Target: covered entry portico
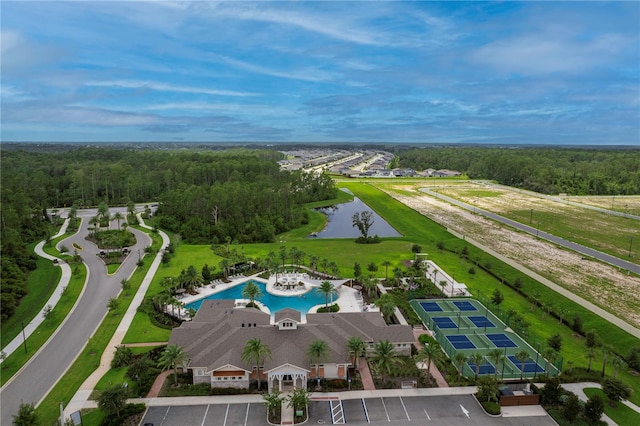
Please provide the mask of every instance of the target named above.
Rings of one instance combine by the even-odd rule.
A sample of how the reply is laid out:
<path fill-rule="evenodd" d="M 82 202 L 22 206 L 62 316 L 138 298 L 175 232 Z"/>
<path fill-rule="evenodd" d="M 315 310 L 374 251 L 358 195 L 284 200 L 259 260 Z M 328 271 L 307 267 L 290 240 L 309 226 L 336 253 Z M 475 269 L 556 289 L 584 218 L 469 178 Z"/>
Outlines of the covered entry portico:
<path fill-rule="evenodd" d="M 271 392 L 275 389 L 282 392 L 296 388 L 307 388 L 307 380 L 310 370 L 289 364 L 285 364 L 268 371 L 267 372 L 268 384 L 269 392 Z"/>

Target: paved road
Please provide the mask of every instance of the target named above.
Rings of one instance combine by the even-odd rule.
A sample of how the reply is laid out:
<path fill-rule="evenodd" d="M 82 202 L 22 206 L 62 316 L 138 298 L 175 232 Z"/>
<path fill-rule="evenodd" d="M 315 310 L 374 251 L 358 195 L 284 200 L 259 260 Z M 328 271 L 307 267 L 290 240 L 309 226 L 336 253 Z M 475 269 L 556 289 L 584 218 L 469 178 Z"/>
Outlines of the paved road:
<path fill-rule="evenodd" d="M 486 217 L 505 224 L 517 229 L 531 234 L 582 254 L 599 260 L 612 265 L 635 273 L 640 275 L 640 265 L 607 254 L 539 230 L 533 227 L 512 220 L 485 210 L 480 209 L 474 206 L 433 191 L 426 188 L 419 189 L 425 193 Z"/>
<path fill-rule="evenodd" d="M 43 347 L 39 353 L 32 358 L 31 362 L 0 390 L 0 402 L 2 409 L 0 419 L 0 424 L 9 426 L 12 422 L 12 415 L 16 413 L 21 402 L 38 404 L 66 371 L 83 348 L 100 323 L 107 312 L 106 306 L 109 299 L 117 296 L 121 288 L 120 281 L 131 276 L 135 269 L 138 258 L 138 249 L 142 254 L 145 247 L 151 244 L 150 238 L 144 233 L 132 228 L 128 228 L 137 237 L 137 243 L 132 247 L 131 254 L 121 266 L 116 274 L 107 277 L 105 265 L 97 256 L 98 250 L 96 246 L 84 239 L 88 232 L 88 219 L 95 214 L 95 210 L 78 211 L 78 216 L 83 218 L 79 233 L 60 242 L 71 249 L 74 242 L 84 249 L 79 252 L 87 266 L 89 271 L 86 284 L 78 304 L 65 323 L 57 332 L 47 346 Z M 126 209 L 111 209 L 111 213 L 118 211 L 126 214 Z M 96 354 L 96 362 L 99 362 L 100 354 Z"/>

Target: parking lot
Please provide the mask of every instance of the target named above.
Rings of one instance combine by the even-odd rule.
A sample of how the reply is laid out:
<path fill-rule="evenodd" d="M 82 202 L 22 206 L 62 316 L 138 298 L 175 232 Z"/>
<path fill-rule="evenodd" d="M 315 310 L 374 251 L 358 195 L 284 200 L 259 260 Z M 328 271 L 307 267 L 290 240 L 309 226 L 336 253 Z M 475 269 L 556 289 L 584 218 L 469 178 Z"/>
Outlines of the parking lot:
<path fill-rule="evenodd" d="M 424 424 L 443 425 L 530 425 L 551 426 L 556 424 L 548 416 L 528 417 L 490 417 L 485 414 L 471 395 L 461 396 L 430 396 L 384 397 L 349 399 L 342 400 L 342 415 L 346 424 L 353 425 L 385 424 L 398 425 L 420 425 Z M 233 403 L 231 404 L 219 404 L 180 406 L 150 407 L 144 417 L 142 425 L 149 423 L 155 426 L 247 426 L 268 425 L 266 418 L 266 407 L 260 403 Z M 309 420 L 306 424 L 334 424 L 330 401 L 311 401 L 309 405 Z M 338 413 L 336 420 L 341 419 Z"/>

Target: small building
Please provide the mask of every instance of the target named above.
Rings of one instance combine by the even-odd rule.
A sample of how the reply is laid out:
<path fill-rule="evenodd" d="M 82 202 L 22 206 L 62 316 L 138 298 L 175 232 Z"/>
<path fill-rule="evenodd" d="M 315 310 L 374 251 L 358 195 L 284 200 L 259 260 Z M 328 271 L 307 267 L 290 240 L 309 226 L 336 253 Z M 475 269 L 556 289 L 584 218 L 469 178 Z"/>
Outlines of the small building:
<path fill-rule="evenodd" d="M 300 312 L 292 309 L 285 309 L 274 313 L 273 324 L 269 314 L 252 308 L 234 308 L 234 300 L 209 300 L 203 302 L 195 317 L 172 331 L 169 344 L 181 346 L 191 359 L 186 367 L 192 374 L 194 383 L 208 383 L 213 387 L 248 388 L 251 380 L 257 380 L 258 376 L 267 382 L 269 391 L 274 389 L 305 388 L 309 380 L 322 379 L 347 379 L 347 372 L 352 363 L 351 357 L 347 354 L 346 345 L 348 338 L 358 336 L 365 342 L 368 351 L 373 351 L 376 343 L 385 339 L 394 344 L 396 352 L 400 355 L 410 355 L 414 339 L 411 327 L 404 325 L 387 325 L 379 312 L 322 313 L 306 314 L 306 322 L 302 322 Z M 273 355 L 265 359 L 262 365 L 249 365 L 242 360 L 242 353 L 247 341 L 258 337 L 270 350 Z M 307 347 L 315 340 L 325 341 L 329 349 L 326 357 L 317 364 L 311 364 L 306 355 Z"/>

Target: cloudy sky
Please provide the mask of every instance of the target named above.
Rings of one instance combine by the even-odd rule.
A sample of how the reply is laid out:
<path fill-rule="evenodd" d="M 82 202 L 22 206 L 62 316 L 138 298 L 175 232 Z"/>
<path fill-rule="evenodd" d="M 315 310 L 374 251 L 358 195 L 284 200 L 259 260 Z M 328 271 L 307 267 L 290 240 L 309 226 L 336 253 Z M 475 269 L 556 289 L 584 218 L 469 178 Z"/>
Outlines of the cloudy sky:
<path fill-rule="evenodd" d="M 331 2 L 221 2 L 1 1 L 1 141 L 295 141 L 582 144 L 640 144 L 640 2 Z"/>

